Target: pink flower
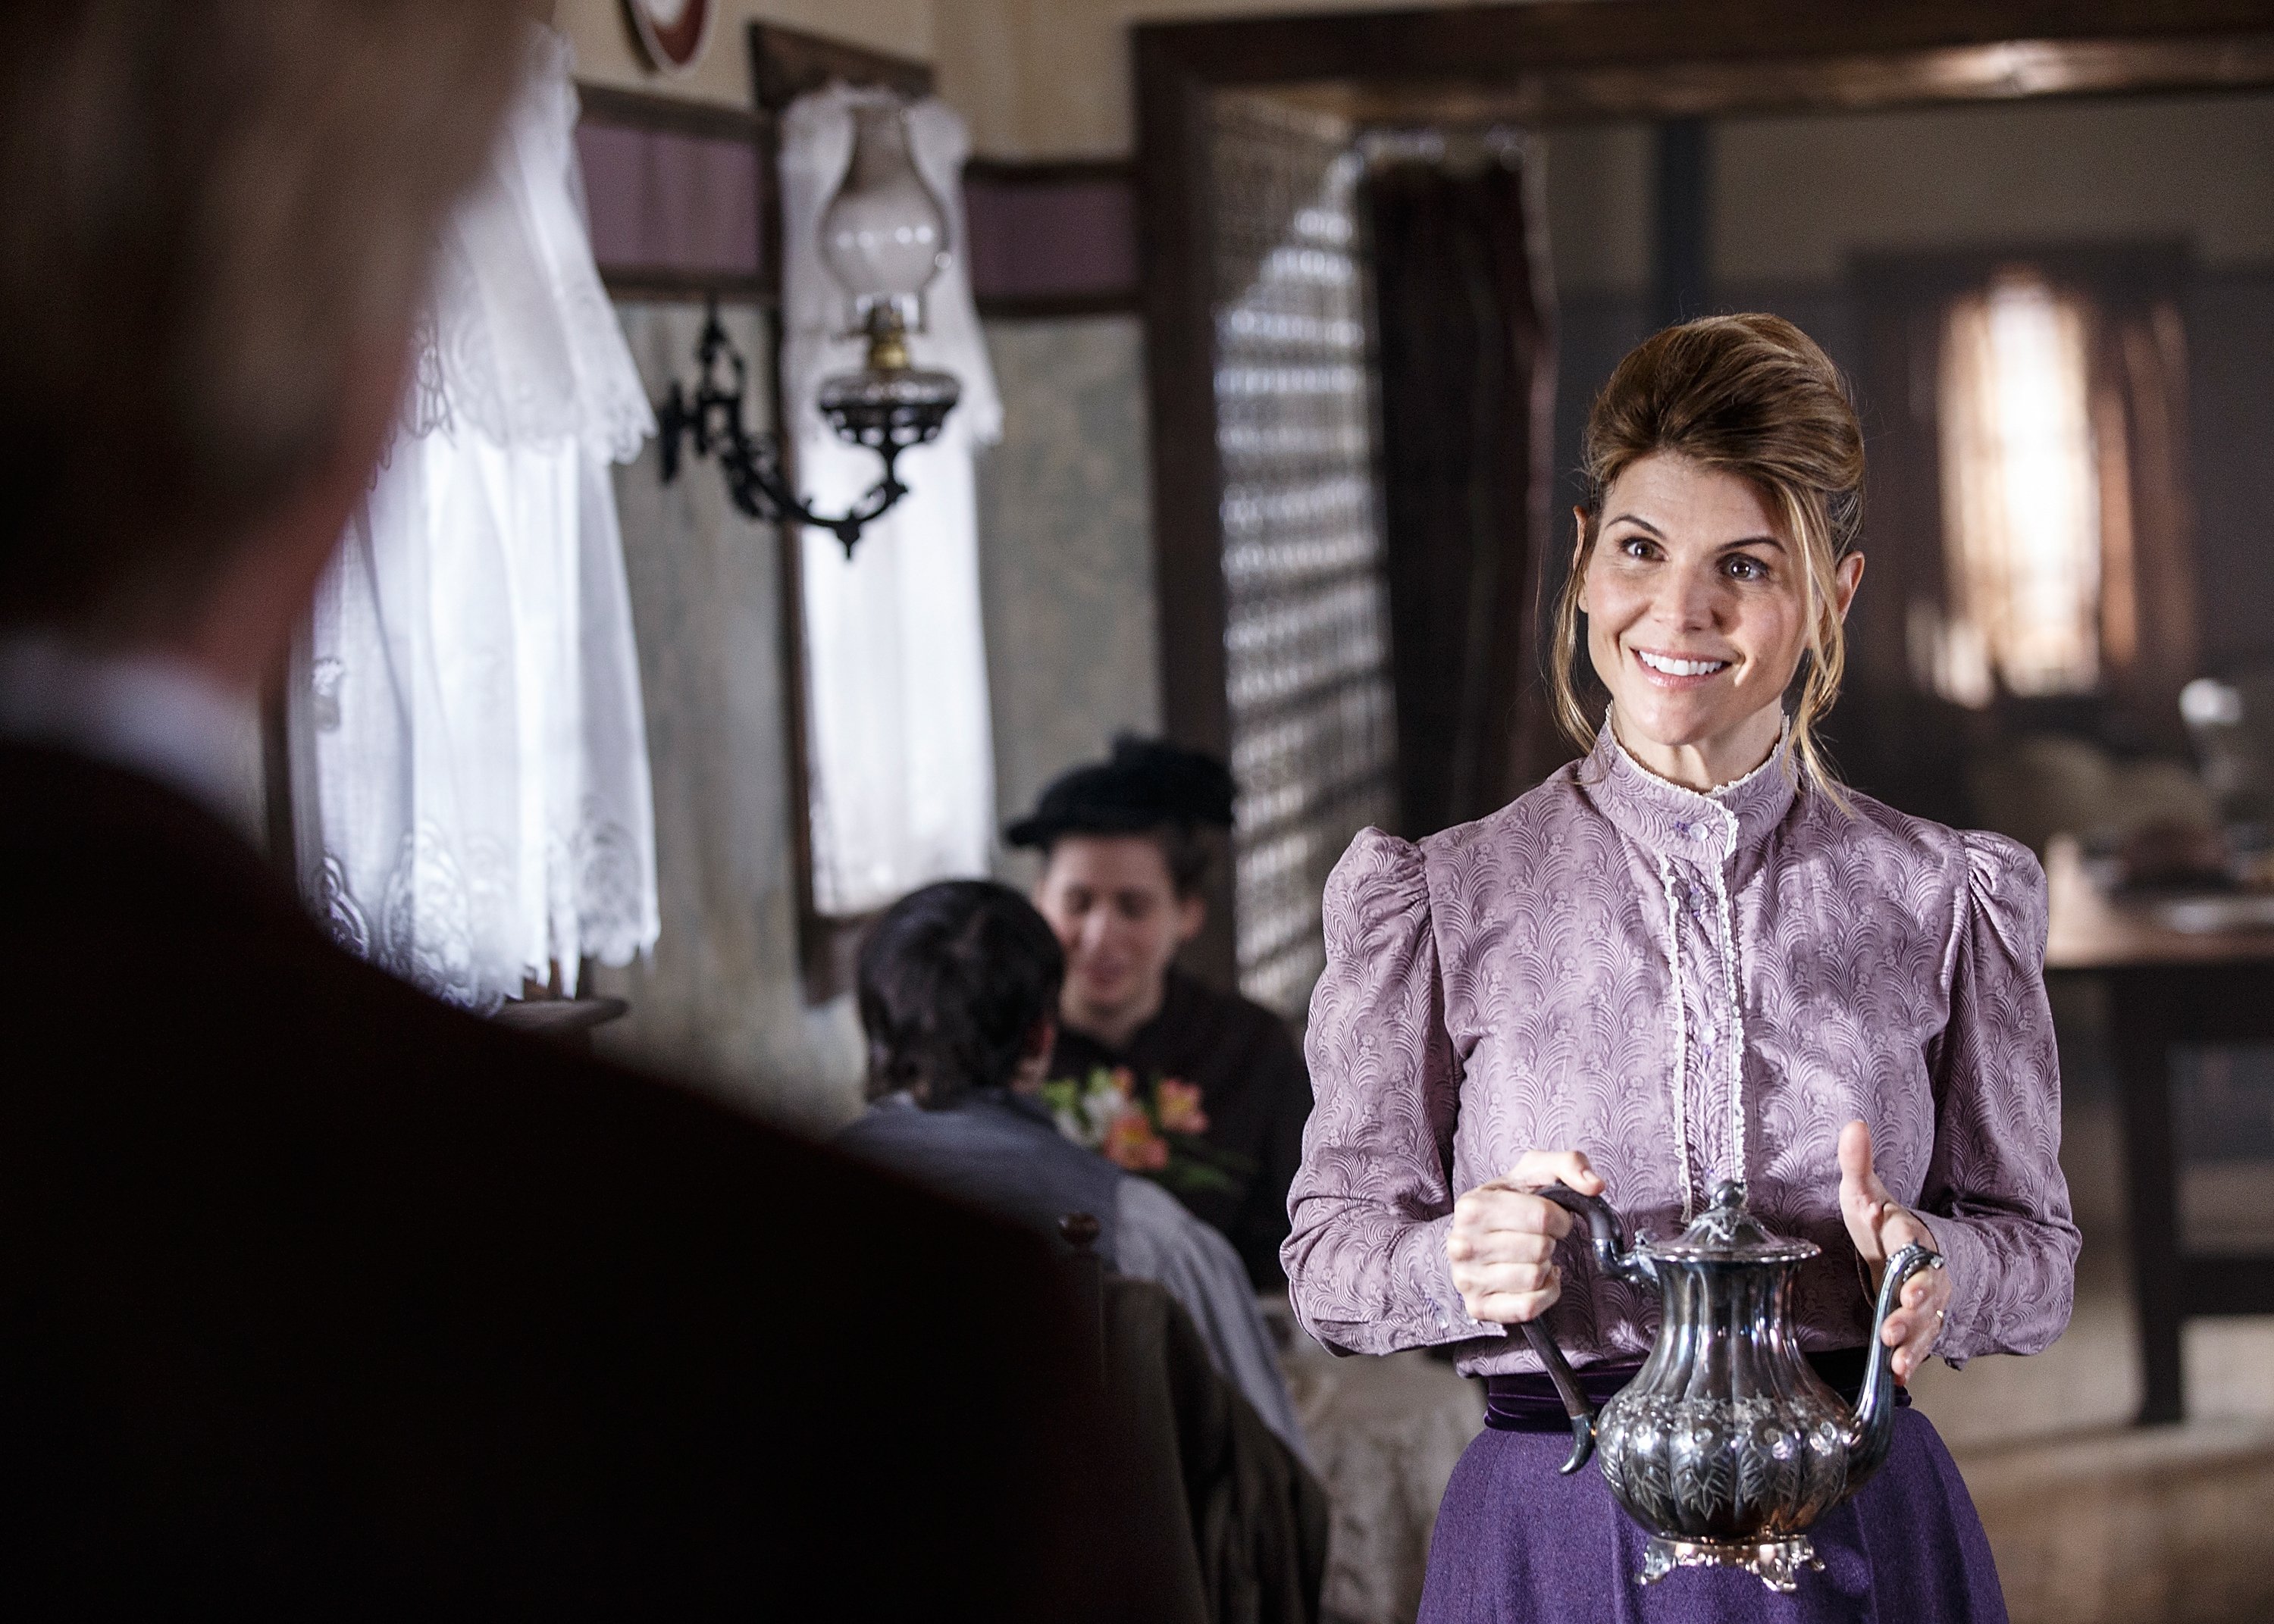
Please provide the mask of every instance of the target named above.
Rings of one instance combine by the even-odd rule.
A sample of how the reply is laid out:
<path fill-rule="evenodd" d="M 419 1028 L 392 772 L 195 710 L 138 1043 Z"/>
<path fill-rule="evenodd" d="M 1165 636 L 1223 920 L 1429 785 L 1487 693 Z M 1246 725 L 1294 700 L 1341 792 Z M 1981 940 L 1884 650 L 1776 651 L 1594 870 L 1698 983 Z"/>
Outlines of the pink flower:
<path fill-rule="evenodd" d="M 1113 1087 L 1122 1098 L 1128 1099 L 1133 1095 L 1135 1083 L 1133 1074 L 1130 1069 L 1125 1066 L 1113 1069 L 1109 1074 L 1109 1079 Z"/>
<path fill-rule="evenodd" d="M 1160 1127 L 1163 1132 L 1193 1135 L 1204 1134 L 1209 1128 L 1209 1119 L 1202 1107 L 1202 1092 L 1199 1086 L 1168 1078 L 1158 1085 L 1156 1103 Z"/>
<path fill-rule="evenodd" d="M 1100 1149 L 1106 1157 L 1126 1169 L 1136 1172 L 1156 1171 L 1166 1166 L 1169 1154 L 1168 1143 L 1157 1134 L 1144 1111 L 1133 1108 L 1115 1117 L 1107 1129 Z"/>

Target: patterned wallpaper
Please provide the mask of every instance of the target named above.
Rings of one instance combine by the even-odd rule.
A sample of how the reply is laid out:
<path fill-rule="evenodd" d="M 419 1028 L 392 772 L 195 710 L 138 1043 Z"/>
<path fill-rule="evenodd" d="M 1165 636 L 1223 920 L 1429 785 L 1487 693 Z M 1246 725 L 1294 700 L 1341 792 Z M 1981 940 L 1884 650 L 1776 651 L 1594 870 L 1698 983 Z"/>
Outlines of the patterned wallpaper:
<path fill-rule="evenodd" d="M 979 462 L 983 588 L 993 710 L 998 806 L 1005 822 L 1029 808 L 1041 786 L 1072 763 L 1099 757 L 1114 731 L 1157 732 L 1159 713 L 1141 334 L 1133 315 L 987 323 L 986 335 L 1005 405 L 1005 438 Z M 1006 860 L 1005 875 L 1023 882 L 1029 872 L 1023 860 Z"/>
<path fill-rule="evenodd" d="M 728 506 L 715 463 L 689 462 L 674 484 L 663 485 L 652 441 L 637 462 L 617 468 L 615 482 L 641 664 L 654 790 L 662 934 L 651 963 L 600 973 L 598 989 L 629 999 L 631 1016 L 602 1032 L 603 1045 L 617 1057 L 689 1076 L 779 1121 L 828 1132 L 860 1109 L 862 1053 L 849 997 L 816 1008 L 804 1004 L 798 960 L 775 530 L 744 520 Z M 653 397 L 675 376 L 690 377 L 700 305 L 619 304 L 633 355 Z M 755 311 L 728 308 L 724 320 L 757 370 L 767 351 Z"/>
<path fill-rule="evenodd" d="M 629 998 L 633 1013 L 603 1035 L 618 1057 L 689 1075 L 776 1119 L 826 1132 L 858 1112 L 862 1057 L 849 999 L 815 1008 L 804 1004 L 797 954 L 775 533 L 732 512 L 713 465 L 697 462 L 674 485 L 661 485 L 653 447 L 615 475 L 643 673 L 655 792 L 663 934 L 651 964 L 600 974 L 599 990 Z M 1000 803 L 1007 820 L 1067 764 L 1096 756 L 1114 730 L 1156 731 L 1158 710 L 1141 335 L 1133 316 L 989 324 L 987 335 L 1006 406 L 1005 440 L 980 461 L 983 588 Z M 701 312 L 695 304 L 622 303 L 617 309 L 651 394 L 686 374 Z M 752 312 L 729 310 L 726 320 L 757 370 L 767 350 Z"/>

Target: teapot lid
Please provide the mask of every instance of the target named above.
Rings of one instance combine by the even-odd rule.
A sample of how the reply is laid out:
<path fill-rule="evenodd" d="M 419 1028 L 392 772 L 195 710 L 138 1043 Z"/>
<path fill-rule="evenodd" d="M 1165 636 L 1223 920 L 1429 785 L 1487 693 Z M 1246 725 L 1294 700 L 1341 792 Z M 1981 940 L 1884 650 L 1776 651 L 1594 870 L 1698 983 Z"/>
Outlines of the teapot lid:
<path fill-rule="evenodd" d="M 1733 1179 L 1716 1185 L 1711 1205 L 1677 1238 L 1668 1242 L 1645 1242 L 1638 1248 L 1655 1258 L 1683 1261 L 1796 1261 L 1818 1255 L 1821 1249 L 1812 1242 L 1777 1236 L 1763 1228 L 1746 1209 L 1746 1184 Z"/>

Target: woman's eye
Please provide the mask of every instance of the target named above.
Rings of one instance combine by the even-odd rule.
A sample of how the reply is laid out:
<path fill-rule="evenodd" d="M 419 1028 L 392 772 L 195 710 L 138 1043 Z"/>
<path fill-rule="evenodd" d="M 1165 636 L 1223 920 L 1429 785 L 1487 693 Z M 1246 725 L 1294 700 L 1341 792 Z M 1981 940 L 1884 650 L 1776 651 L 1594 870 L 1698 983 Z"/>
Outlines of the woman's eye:
<path fill-rule="evenodd" d="M 1651 545 L 1646 538 L 1637 536 L 1630 536 L 1623 539 L 1618 545 L 1623 554 L 1630 559 L 1644 560 L 1650 556 Z"/>
<path fill-rule="evenodd" d="M 1731 555 L 1724 566 L 1731 578 L 1744 582 L 1760 581 L 1766 578 L 1768 573 L 1766 565 L 1760 560 L 1749 555 Z"/>

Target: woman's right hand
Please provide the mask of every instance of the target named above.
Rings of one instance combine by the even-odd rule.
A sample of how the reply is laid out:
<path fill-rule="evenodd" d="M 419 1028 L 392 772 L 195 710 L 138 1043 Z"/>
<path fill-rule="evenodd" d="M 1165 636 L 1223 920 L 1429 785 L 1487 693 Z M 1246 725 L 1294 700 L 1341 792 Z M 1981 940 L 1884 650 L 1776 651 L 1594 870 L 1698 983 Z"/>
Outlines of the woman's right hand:
<path fill-rule="evenodd" d="M 1551 1261 L 1557 1242 L 1570 1231 L 1574 1218 L 1566 1209 L 1532 1192 L 1559 1181 L 1582 1194 L 1600 1195 L 1606 1186 L 1584 1154 L 1574 1151 L 1528 1151 L 1510 1172 L 1466 1192 L 1457 1199 L 1446 1245 L 1454 1282 L 1472 1319 L 1488 1323 L 1516 1324 L 1537 1318 L 1558 1299 L 1562 1283 L 1561 1270 Z"/>

